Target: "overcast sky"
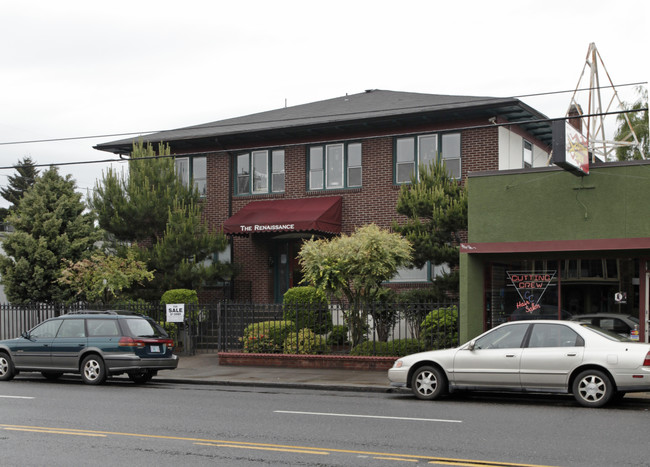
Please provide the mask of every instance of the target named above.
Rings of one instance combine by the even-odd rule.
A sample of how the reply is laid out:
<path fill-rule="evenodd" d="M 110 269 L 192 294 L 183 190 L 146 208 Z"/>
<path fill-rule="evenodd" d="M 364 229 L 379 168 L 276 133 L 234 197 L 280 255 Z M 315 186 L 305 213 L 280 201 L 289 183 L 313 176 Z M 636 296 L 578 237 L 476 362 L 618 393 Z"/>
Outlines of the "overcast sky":
<path fill-rule="evenodd" d="M 342 1 L 226 0 L 113 0 L 109 2 L 25 0 L 0 3 L 0 166 L 8 168 L 27 155 L 39 165 L 110 159 L 113 155 L 92 149 L 98 143 L 124 138 L 123 133 L 159 131 L 270 110 L 375 89 L 440 94 L 506 97 L 575 90 L 584 67 L 590 42 L 595 43 L 614 85 L 647 82 L 650 75 L 650 4 L 647 0 L 475 1 L 416 1 L 350 0 Z M 520 98 L 549 117 L 564 117 L 572 93 Z M 60 172 L 73 175 L 80 190 L 92 189 L 108 163 L 62 166 Z M 0 186 L 5 186 L 14 169 L 0 169 Z M 631 86 L 618 88 L 624 101 L 634 99 Z M 57 142 L 25 143 L 34 140 L 89 137 Z M 601 86 L 609 82 L 601 68 Z M 9 205 L 0 198 L 0 207 Z"/>

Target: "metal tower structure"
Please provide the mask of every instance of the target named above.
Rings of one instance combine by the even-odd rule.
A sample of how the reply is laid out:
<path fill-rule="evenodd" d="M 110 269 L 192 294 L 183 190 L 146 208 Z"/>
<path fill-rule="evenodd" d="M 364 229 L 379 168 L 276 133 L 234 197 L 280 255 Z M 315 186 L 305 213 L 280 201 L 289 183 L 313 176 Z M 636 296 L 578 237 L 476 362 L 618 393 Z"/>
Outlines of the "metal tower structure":
<path fill-rule="evenodd" d="M 630 123 L 627 113 L 622 113 L 630 131 L 630 138 L 626 141 L 614 141 L 612 135 L 607 133 L 605 128 L 606 118 L 610 112 L 627 110 L 620 98 L 594 42 L 590 43 L 584 66 L 565 117 L 575 118 L 579 115 L 587 115 L 581 119 L 586 122 L 586 126 L 583 125 L 582 130 L 588 141 L 589 151 L 592 155 L 592 159 L 596 157 L 603 161 L 615 159 L 615 152 L 617 147 L 626 146 L 635 146 L 639 151 L 642 158 L 646 159 L 649 155 L 644 154 L 642 146 Z M 586 79 L 588 73 L 588 101 L 586 114 L 576 99 L 577 92 L 585 86 L 582 79 Z M 603 70 L 608 83 L 602 86 L 599 72 L 599 66 Z M 604 99 L 609 99 L 604 106 Z"/>

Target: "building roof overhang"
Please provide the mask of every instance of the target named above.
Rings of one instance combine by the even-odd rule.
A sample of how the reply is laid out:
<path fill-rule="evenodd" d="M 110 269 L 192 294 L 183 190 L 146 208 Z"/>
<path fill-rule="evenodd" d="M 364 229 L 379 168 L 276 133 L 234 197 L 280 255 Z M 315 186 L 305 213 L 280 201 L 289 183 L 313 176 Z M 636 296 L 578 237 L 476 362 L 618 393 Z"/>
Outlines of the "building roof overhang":
<path fill-rule="evenodd" d="M 547 117 L 515 98 L 506 98 L 436 95 L 375 90 L 342 97 L 182 128 L 154 133 L 97 145 L 95 149 L 121 154 L 130 154 L 134 142 L 142 141 L 146 143 L 171 143 L 173 151 L 180 152 L 221 148 L 233 148 L 253 145 L 257 142 L 268 144 L 275 141 L 324 139 L 344 133 L 360 133 L 393 131 L 428 123 L 441 123 L 464 120 L 486 120 L 496 117 L 500 121 L 518 125 L 546 145 L 551 145 L 551 125 Z"/>

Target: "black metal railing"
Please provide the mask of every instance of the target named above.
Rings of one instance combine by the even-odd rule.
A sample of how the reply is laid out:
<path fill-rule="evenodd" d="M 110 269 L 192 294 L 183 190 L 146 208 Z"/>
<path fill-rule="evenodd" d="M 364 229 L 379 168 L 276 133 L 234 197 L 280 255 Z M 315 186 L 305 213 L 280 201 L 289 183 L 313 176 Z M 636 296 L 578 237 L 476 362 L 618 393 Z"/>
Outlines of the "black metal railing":
<path fill-rule="evenodd" d="M 344 304 L 313 306 L 224 302 L 205 304 L 185 304 L 183 322 L 167 322 L 166 305 L 155 303 L 133 303 L 106 305 L 77 304 L 73 306 L 54 305 L 0 306 L 0 339 L 16 337 L 45 319 L 73 311 L 116 309 L 139 313 L 150 317 L 162 326 L 175 340 L 178 353 L 189 355 L 199 352 L 296 353 L 367 355 L 402 355 L 423 350 L 452 347 L 459 344 L 459 316 L 457 303 L 370 303 L 358 310 L 352 310 Z"/>

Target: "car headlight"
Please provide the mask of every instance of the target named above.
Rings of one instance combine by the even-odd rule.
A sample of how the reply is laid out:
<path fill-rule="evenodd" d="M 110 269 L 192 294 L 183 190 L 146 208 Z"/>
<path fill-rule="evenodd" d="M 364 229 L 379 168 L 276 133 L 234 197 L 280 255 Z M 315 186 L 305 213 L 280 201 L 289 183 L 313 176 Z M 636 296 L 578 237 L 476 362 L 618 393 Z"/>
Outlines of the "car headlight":
<path fill-rule="evenodd" d="M 401 368 L 403 365 L 403 360 L 399 359 L 396 361 L 395 362 L 393 368 Z"/>

